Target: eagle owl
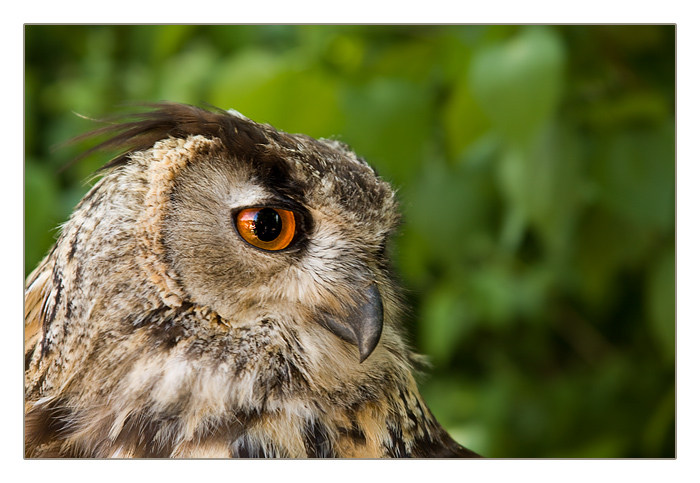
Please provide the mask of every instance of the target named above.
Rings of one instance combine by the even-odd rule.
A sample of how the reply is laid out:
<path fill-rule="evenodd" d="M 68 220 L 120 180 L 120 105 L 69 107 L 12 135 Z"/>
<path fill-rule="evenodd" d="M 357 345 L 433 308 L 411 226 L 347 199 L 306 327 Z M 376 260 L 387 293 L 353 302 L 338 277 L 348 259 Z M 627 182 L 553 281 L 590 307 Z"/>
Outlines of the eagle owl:
<path fill-rule="evenodd" d="M 469 457 L 477 455 L 457 444 L 437 422 L 418 392 L 412 370 L 418 357 L 409 350 L 402 334 L 402 302 L 384 249 L 399 219 L 394 190 L 343 143 L 281 132 L 231 111 L 208 110 L 174 103 L 161 103 L 140 114 L 94 132 L 110 137 L 96 148 L 118 148 L 122 153 L 104 166 L 101 179 L 78 204 L 49 254 L 27 279 L 25 297 L 25 454 L 29 457 L 330 457 L 353 458 L 406 457 Z"/>

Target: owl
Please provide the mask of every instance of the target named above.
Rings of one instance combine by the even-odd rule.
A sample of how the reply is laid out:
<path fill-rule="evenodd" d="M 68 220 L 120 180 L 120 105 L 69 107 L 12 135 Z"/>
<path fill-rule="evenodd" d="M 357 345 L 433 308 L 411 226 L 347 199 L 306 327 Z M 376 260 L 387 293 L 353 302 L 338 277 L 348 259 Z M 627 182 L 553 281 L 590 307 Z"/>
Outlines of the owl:
<path fill-rule="evenodd" d="M 418 391 L 413 372 L 421 359 L 408 348 L 403 331 L 404 305 L 387 256 L 387 243 L 399 220 L 395 191 L 362 159 L 340 142 L 288 134 L 234 112 L 170 103 L 160 103 L 92 133 L 109 137 L 94 149 L 113 148 L 122 153 L 102 167 L 101 178 L 75 208 L 47 256 L 27 278 L 25 294 L 25 456 L 30 457 L 172 457 L 195 458 L 261 457 L 296 458 L 473 457 L 477 454 L 457 444 L 434 418 Z"/>

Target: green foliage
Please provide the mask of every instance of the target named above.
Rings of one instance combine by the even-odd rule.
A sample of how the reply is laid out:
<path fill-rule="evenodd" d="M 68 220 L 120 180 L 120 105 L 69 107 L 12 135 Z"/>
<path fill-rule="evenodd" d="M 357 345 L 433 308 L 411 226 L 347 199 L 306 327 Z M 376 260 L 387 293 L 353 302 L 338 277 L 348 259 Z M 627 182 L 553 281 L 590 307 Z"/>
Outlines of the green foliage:
<path fill-rule="evenodd" d="M 60 168 L 87 146 L 52 148 L 96 125 L 72 112 L 93 118 L 112 113 L 122 102 L 168 100 L 230 108 L 287 131 L 342 139 L 377 167 L 380 173 L 399 187 L 405 222 L 394 244 L 394 260 L 407 288 L 413 315 L 409 323 L 415 347 L 430 356 L 434 366 L 422 382 L 422 391 L 436 416 L 460 442 L 485 455 L 496 457 L 674 457 L 675 445 L 675 27 L 669 26 L 26 26 L 25 270 L 29 273 L 47 251 L 59 226 L 88 187 L 86 181 L 105 158 L 96 155 L 60 172 Z"/>

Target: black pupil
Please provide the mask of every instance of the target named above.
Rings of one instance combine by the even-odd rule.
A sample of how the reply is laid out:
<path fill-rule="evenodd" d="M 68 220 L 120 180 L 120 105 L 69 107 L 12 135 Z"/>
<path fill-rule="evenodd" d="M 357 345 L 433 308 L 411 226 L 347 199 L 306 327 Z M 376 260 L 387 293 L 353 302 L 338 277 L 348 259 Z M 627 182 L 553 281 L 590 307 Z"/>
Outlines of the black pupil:
<path fill-rule="evenodd" d="M 268 208 L 263 208 L 255 216 L 254 221 L 255 225 L 254 232 L 257 237 L 262 241 L 267 242 L 273 241 L 279 236 L 282 229 L 282 221 L 278 213 L 274 209 Z"/>

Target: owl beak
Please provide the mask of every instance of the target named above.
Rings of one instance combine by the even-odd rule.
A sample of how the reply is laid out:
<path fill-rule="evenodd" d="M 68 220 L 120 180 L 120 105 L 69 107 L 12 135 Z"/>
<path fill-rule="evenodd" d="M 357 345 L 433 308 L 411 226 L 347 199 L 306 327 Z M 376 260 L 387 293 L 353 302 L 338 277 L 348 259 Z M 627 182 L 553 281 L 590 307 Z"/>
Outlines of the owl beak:
<path fill-rule="evenodd" d="M 320 324 L 338 337 L 357 346 L 359 350 L 361 364 L 373 352 L 379 342 L 383 326 L 383 305 L 381 295 L 376 285 L 372 283 L 361 292 L 356 300 L 357 304 L 345 317 L 338 317 L 325 314 L 321 317 Z"/>

